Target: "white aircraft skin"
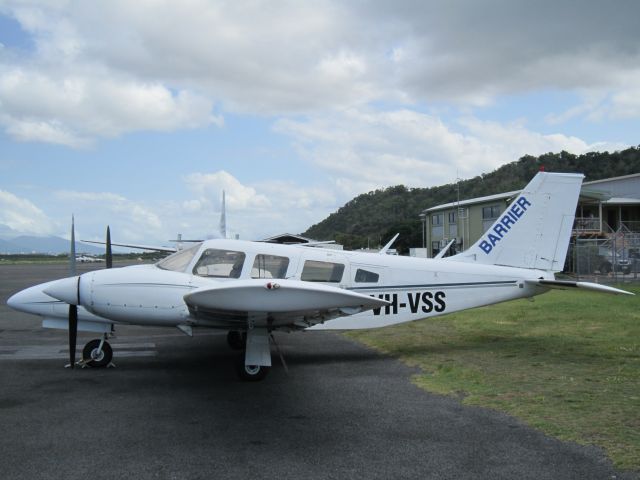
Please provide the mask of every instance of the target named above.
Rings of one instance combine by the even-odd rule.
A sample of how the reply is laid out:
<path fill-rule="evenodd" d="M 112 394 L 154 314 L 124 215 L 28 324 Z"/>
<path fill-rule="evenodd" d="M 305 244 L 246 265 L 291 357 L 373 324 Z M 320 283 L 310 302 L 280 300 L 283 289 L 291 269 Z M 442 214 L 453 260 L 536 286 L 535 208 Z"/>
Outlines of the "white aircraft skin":
<path fill-rule="evenodd" d="M 38 285 L 19 292 L 7 301 L 11 308 L 41 316 L 45 327 L 68 328 L 69 305 L 78 305 L 78 330 L 107 334 L 118 324 L 177 327 L 190 335 L 192 327 L 216 328 L 230 331 L 229 343 L 246 336 L 245 354 L 239 365 L 240 377 L 249 380 L 261 380 L 271 365 L 269 342 L 272 331 L 361 329 L 382 327 L 540 294 L 551 288 L 574 287 L 612 293 L 629 293 L 614 288 L 583 282 L 555 281 L 555 275 L 563 266 L 583 175 L 539 173 L 479 241 L 468 250 L 456 256 L 439 259 L 416 258 L 224 239 L 209 240 L 173 255 L 157 264 L 101 270 Z M 241 270 L 231 270 L 232 259 L 236 268 L 243 259 Z M 271 267 L 264 267 L 264 261 L 272 262 Z"/>

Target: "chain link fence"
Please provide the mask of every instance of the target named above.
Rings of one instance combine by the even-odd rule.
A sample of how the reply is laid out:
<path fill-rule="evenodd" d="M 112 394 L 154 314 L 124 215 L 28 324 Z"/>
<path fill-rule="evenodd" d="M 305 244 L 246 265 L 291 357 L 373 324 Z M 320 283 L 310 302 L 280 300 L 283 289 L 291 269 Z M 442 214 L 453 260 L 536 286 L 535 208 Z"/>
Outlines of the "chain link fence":
<path fill-rule="evenodd" d="M 566 272 L 576 276 L 578 280 L 585 280 L 603 283 L 619 283 L 635 281 L 640 281 L 640 233 L 619 232 L 606 239 L 577 239 L 570 247 L 567 258 Z"/>

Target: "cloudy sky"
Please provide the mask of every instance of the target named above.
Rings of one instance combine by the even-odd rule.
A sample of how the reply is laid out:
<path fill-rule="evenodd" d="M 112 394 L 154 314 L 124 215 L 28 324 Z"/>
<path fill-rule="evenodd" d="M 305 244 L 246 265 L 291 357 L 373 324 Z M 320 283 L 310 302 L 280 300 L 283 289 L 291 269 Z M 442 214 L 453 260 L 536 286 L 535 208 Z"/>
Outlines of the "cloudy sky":
<path fill-rule="evenodd" d="M 599 1 L 542 0 L 352 1 L 262 1 L 148 0 L 142 1 L 0 0 L 0 234 L 22 233 L 66 235 L 72 212 L 82 238 L 102 238 L 104 225 L 110 223 L 115 239 L 129 242 L 162 243 L 178 234 L 200 237 L 217 231 L 222 188 L 226 190 L 229 229 L 247 240 L 283 232 L 301 232 L 360 193 L 390 185 L 433 186 L 486 172 L 526 154 L 566 151 L 616 150 L 640 143 L 640 4 L 637 0 Z"/>

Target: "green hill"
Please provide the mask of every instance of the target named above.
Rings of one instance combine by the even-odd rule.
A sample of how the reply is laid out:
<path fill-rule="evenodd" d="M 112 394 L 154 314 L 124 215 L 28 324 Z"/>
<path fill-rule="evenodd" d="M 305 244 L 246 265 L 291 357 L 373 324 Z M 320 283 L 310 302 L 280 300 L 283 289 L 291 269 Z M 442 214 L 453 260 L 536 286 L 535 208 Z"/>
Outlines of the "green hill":
<path fill-rule="evenodd" d="M 461 200 L 499 193 L 523 188 L 541 167 L 550 172 L 579 172 L 585 174 L 585 181 L 595 180 L 640 172 L 640 147 L 632 147 L 622 151 L 612 152 L 592 152 L 581 155 L 574 155 L 567 152 L 549 153 L 536 157 L 527 155 L 492 172 L 453 184 L 427 188 L 410 188 L 400 185 L 374 191 L 359 195 L 322 221 L 312 226 L 301 235 L 320 240 L 333 240 L 344 245 L 346 249 L 381 246 L 399 231 L 401 235 L 395 246 L 402 252 L 406 252 L 410 246 L 422 246 L 420 213 L 424 209 L 456 200 L 458 186 Z"/>

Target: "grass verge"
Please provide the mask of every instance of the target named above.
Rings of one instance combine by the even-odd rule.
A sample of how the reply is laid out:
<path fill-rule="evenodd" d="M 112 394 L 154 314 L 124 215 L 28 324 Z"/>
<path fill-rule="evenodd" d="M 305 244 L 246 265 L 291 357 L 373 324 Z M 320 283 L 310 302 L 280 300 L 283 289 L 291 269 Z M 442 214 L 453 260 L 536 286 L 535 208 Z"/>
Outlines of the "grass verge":
<path fill-rule="evenodd" d="M 423 372 L 412 379 L 416 384 L 430 392 L 462 396 L 465 404 L 482 406 L 506 412 L 555 437 L 584 444 L 594 444 L 604 449 L 619 469 L 640 470 L 640 297 L 617 296 L 568 291 L 552 291 L 531 301 L 520 300 L 383 329 L 348 332 L 348 336 L 420 368 Z M 640 288 L 623 285 L 624 289 L 640 295 Z"/>

